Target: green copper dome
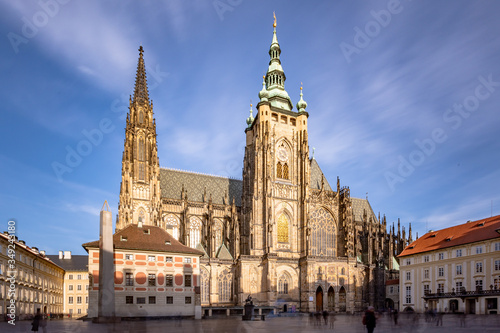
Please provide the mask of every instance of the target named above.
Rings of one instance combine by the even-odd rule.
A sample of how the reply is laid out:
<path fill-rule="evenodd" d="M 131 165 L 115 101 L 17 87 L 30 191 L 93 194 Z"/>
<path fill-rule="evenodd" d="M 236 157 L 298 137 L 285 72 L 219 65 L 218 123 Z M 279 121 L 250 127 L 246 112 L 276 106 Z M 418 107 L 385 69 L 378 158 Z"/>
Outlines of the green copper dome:
<path fill-rule="evenodd" d="M 300 99 L 296 105 L 296 107 L 299 113 L 301 112 L 305 112 L 305 110 L 307 107 L 307 102 L 304 101 L 303 98 L 302 88 L 303 89 L 301 86 L 300 91 Z"/>

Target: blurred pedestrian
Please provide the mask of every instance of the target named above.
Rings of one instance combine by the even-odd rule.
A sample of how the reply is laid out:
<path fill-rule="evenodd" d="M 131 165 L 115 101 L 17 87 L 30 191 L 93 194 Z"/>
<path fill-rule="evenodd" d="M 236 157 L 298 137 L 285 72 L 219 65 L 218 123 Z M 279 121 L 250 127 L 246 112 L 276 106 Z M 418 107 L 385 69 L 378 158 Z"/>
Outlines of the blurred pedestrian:
<path fill-rule="evenodd" d="M 327 311 L 325 309 L 322 314 L 323 316 L 324 321 L 324 325 L 326 326 L 328 322 L 328 315 L 329 315 Z"/>
<path fill-rule="evenodd" d="M 32 325 L 32 327 L 31 331 L 38 332 L 39 327 L 40 323 L 40 309 L 37 309 L 37 314 L 35 316 L 31 325 Z"/>
<path fill-rule="evenodd" d="M 335 314 L 333 313 L 332 312 L 329 316 L 329 328 L 333 330 L 334 329 L 334 325 L 336 318 L 335 319 Z"/>
<path fill-rule="evenodd" d="M 393 315 L 394 323 L 397 327 L 398 323 L 398 311 L 399 310 L 395 309 Z"/>
<path fill-rule="evenodd" d="M 369 306 L 365 313 L 363 317 L 363 324 L 366 326 L 367 330 L 368 333 L 373 333 L 374 329 L 376 326 L 376 319 L 374 308 L 373 306 Z"/>

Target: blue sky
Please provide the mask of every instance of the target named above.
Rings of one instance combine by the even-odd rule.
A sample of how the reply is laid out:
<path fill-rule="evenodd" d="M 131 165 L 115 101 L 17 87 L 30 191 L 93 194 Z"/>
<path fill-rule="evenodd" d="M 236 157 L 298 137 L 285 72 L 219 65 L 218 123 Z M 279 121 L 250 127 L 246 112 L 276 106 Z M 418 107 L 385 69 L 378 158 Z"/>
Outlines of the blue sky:
<path fill-rule="evenodd" d="M 1 0 L 0 7 L 1 134 L 0 167 L 0 230 L 6 230 L 8 219 L 16 219 L 19 238 L 52 254 L 62 249 L 84 254 L 81 244 L 98 238 L 98 213 L 105 199 L 109 201 L 113 214 L 117 213 L 126 110 L 134 85 L 139 45 L 143 46 L 157 126 L 160 166 L 241 178 L 245 124 L 251 99 L 256 105 L 263 75 L 267 69 L 272 32 L 272 11 L 276 11 L 282 64 L 287 78 L 285 87 L 295 105 L 302 81 L 309 114 L 309 142 L 317 160 L 333 186 L 338 175 L 343 186 L 349 186 L 353 197 L 368 197 L 375 212 L 386 214 L 389 224 L 399 219 L 421 235 L 430 230 L 500 214 L 500 143 L 498 139 L 500 94 L 500 21 L 498 1 L 250 1 L 246 0 L 194 1 L 91 1 L 64 0 L 18 1 Z M 84 148 L 86 134 L 100 129 L 103 138 Z M 82 159 L 66 161 L 68 151 L 87 148 Z M 67 166 L 58 177 L 53 165 Z"/>

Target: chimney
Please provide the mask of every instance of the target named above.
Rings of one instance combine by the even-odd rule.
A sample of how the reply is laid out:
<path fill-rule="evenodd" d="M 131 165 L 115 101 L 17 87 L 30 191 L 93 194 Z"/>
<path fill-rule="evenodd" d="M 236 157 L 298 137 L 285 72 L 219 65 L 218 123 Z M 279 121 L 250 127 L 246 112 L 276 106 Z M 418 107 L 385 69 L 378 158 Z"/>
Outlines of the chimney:
<path fill-rule="evenodd" d="M 64 258 L 63 251 L 59 251 L 59 259 L 63 259 Z"/>
<path fill-rule="evenodd" d="M 39 253 L 39 251 L 37 247 L 32 247 L 32 249 L 35 253 Z"/>
<path fill-rule="evenodd" d="M 40 250 L 39 252 L 44 258 L 45 254 L 45 250 Z"/>
<path fill-rule="evenodd" d="M 64 251 L 64 253 L 63 258 L 66 259 L 71 259 L 71 251 Z"/>

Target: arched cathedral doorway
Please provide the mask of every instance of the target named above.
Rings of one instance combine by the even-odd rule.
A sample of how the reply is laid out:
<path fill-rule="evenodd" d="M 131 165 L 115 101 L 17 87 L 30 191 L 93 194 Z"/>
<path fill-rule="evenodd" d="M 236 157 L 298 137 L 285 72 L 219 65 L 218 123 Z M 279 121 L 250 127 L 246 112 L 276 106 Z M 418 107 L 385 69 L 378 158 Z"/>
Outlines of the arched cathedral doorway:
<path fill-rule="evenodd" d="M 334 312 L 334 300 L 335 294 L 334 290 L 332 286 L 330 286 L 328 290 L 328 311 L 332 312 L 333 310 Z"/>
<path fill-rule="evenodd" d="M 342 286 L 339 291 L 339 312 L 346 312 L 346 291 L 344 287 L 345 286 Z"/>
<path fill-rule="evenodd" d="M 318 312 L 322 312 L 323 310 L 323 291 L 321 287 L 322 286 L 318 286 L 317 290 L 316 291 L 316 311 Z"/>

